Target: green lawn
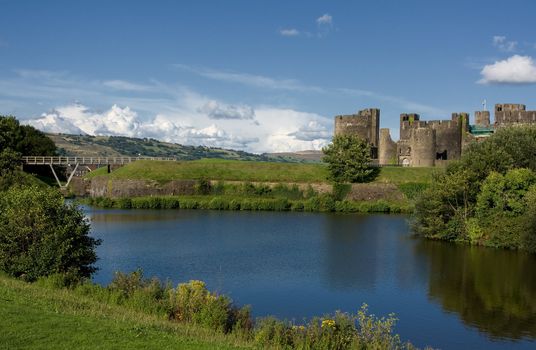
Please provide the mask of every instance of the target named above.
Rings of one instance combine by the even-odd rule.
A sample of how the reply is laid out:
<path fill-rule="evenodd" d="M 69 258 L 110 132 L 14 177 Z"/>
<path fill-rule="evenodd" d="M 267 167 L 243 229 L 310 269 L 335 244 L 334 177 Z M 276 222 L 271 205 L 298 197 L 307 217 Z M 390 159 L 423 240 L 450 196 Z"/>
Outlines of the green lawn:
<path fill-rule="evenodd" d="M 149 179 L 163 183 L 176 179 L 195 179 L 206 178 L 211 180 L 232 181 L 274 182 L 318 183 L 327 182 L 327 167 L 323 164 L 309 164 L 224 160 L 204 159 L 203 160 L 171 162 L 161 161 L 137 161 L 118 169 L 107 175 L 105 168 L 99 169 L 87 175 L 87 177 L 102 176 L 107 176 L 112 179 Z M 416 168 L 386 167 L 381 169 L 381 173 L 375 182 L 384 182 L 397 184 L 411 182 L 430 182 L 434 168 Z"/>
<path fill-rule="evenodd" d="M 35 284 L 29 284 L 0 275 L 0 349 L 172 349 L 237 349 L 242 344 L 236 339 L 203 329 L 177 324 L 148 315 L 117 306 L 105 304 L 76 294 L 66 289 L 48 289 Z"/>

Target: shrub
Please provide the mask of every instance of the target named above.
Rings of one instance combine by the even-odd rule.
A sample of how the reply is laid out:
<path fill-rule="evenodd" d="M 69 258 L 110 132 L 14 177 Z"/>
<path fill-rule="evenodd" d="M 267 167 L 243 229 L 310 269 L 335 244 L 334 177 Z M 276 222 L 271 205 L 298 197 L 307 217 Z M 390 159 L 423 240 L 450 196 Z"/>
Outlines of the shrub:
<path fill-rule="evenodd" d="M 198 180 L 196 185 L 195 187 L 196 193 L 200 194 L 201 195 L 207 195 L 211 193 L 211 185 L 210 180 L 209 180 L 205 178 L 202 178 Z"/>
<path fill-rule="evenodd" d="M 97 259 L 95 248 L 101 242 L 89 236 L 90 227 L 83 213 L 77 206 L 70 204 L 65 204 L 63 198 L 59 192 L 50 188 L 33 187 L 12 187 L 0 197 L 0 269 L 15 277 L 21 277 L 31 281 L 35 280 L 39 277 L 59 273 L 67 273 L 78 278 L 89 278 L 96 269 L 93 265 Z"/>
<path fill-rule="evenodd" d="M 328 164 L 329 179 L 338 182 L 368 182 L 373 180 L 379 173 L 379 169 L 371 167 L 371 151 L 370 146 L 367 141 L 354 135 L 340 135 L 333 138 L 333 142 L 323 149 L 324 154 L 323 161 Z"/>
<path fill-rule="evenodd" d="M 341 183 L 335 183 L 333 184 L 332 195 L 334 199 L 334 200 L 339 201 L 344 200 L 344 199 L 350 191 L 351 189 L 351 184 Z"/>
<path fill-rule="evenodd" d="M 231 301 L 228 297 L 215 294 L 208 291 L 204 282 L 193 280 L 189 282 L 180 284 L 170 295 L 172 308 L 170 316 L 176 320 L 186 322 L 192 322 L 209 328 L 227 333 L 234 329 L 247 330 L 251 328 L 251 322 L 249 318 L 249 308 L 238 309 L 233 306 Z"/>

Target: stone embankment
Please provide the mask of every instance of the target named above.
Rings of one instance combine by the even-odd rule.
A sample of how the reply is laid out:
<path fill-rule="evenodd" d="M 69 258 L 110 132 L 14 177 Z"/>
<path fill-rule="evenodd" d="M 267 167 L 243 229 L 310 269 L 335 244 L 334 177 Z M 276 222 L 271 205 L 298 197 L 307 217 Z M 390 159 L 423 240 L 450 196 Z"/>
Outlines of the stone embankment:
<path fill-rule="evenodd" d="M 173 180 L 163 184 L 156 181 L 148 180 L 130 180 L 110 179 L 103 177 L 96 177 L 91 179 L 87 179 L 77 178 L 73 180 L 70 186 L 71 193 L 77 196 L 102 197 L 116 198 L 127 197 L 157 196 L 180 195 L 196 195 L 197 180 Z M 363 184 L 353 184 L 345 199 L 353 201 L 398 200 L 404 199 L 404 196 L 397 186 L 393 184 L 381 183 L 367 183 Z M 296 185 L 301 191 L 305 192 L 310 189 L 319 194 L 333 193 L 333 185 L 326 183 L 284 183 L 284 185 L 291 186 Z M 265 182 L 249 182 L 254 185 L 266 185 L 272 188 L 281 183 Z M 226 184 L 242 184 L 242 181 L 225 181 Z M 213 181 L 211 185 L 216 185 L 218 181 Z"/>

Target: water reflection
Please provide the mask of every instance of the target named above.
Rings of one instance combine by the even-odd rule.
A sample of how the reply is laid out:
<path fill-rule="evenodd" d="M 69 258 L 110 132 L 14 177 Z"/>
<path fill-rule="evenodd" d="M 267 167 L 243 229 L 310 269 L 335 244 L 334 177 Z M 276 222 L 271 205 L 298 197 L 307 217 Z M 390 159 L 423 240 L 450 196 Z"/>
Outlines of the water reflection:
<path fill-rule="evenodd" d="M 430 267 L 429 276 L 429 297 L 440 303 L 445 310 L 459 314 L 464 323 L 473 326 L 495 338 L 519 339 L 525 337 L 536 338 L 536 275 L 533 270 L 536 265 L 536 256 L 517 252 L 507 251 L 476 247 L 454 246 L 439 242 L 427 241 L 419 241 L 416 247 L 417 254 L 425 256 Z"/>
<path fill-rule="evenodd" d="M 350 290 L 358 288 L 363 289 L 371 289 L 375 286 L 376 278 L 375 268 L 377 265 L 377 237 L 369 232 L 375 229 L 367 216 L 351 215 L 326 216 L 326 224 L 324 232 L 325 238 L 326 248 L 324 278 L 332 289 L 343 290 Z M 366 250 L 360 249 L 367 246 Z"/>

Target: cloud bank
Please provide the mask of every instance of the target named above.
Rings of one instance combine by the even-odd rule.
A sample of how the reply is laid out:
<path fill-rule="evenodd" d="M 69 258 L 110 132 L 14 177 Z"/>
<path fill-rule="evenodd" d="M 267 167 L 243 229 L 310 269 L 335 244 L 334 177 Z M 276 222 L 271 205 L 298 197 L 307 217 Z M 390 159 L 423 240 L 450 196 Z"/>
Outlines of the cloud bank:
<path fill-rule="evenodd" d="M 58 107 L 34 119 L 26 120 L 26 123 L 46 132 L 75 134 L 124 136 L 141 138 L 148 137 L 165 141 L 190 145 L 229 148 L 259 153 L 270 152 L 284 152 L 319 149 L 327 144 L 331 137 L 330 123 L 319 115 L 286 109 L 262 107 L 256 110 L 248 106 L 233 106 L 210 100 L 194 111 L 189 112 L 196 122 L 190 123 L 185 122 L 188 118 L 179 114 L 156 114 L 153 118 L 145 120 L 129 107 L 121 107 L 114 104 L 108 110 L 97 112 L 80 103 L 76 103 Z"/>
<path fill-rule="evenodd" d="M 487 65 L 481 70 L 482 79 L 477 82 L 482 84 L 529 84 L 536 83 L 536 64 L 531 56 L 525 56 L 515 55 L 501 61 L 497 61 L 493 64 Z"/>

